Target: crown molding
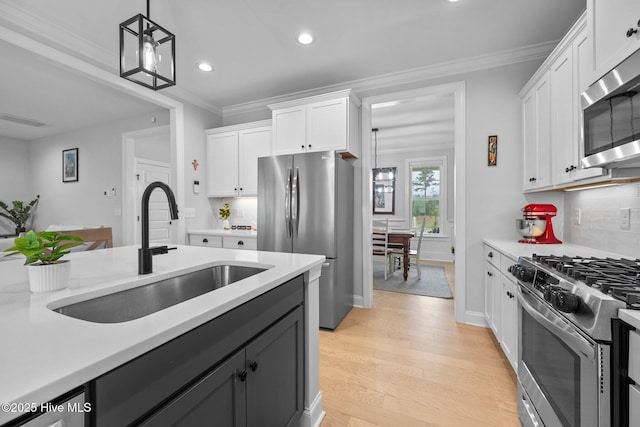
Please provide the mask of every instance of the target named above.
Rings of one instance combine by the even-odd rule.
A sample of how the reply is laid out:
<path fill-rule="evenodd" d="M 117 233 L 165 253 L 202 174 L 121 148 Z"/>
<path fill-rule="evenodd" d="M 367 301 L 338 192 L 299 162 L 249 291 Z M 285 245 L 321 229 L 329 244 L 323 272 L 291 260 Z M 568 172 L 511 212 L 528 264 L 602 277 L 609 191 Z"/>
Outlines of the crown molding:
<path fill-rule="evenodd" d="M 546 58 L 555 47 L 559 41 L 552 41 L 509 50 L 438 64 L 362 79 L 292 93 L 274 97 L 223 107 L 223 118 L 265 110 L 268 105 L 295 100 L 299 98 L 317 96 L 322 94 L 351 88 L 357 93 L 426 80 L 501 67 L 517 63 Z"/>

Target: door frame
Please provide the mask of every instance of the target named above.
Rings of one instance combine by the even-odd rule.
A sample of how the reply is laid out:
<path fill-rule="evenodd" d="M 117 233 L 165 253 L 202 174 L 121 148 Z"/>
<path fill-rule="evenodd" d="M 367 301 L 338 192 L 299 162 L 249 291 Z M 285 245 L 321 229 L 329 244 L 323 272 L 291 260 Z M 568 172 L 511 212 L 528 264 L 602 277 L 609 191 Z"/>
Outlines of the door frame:
<path fill-rule="evenodd" d="M 366 308 L 371 308 L 373 303 L 372 259 L 370 255 L 372 251 L 370 232 L 372 224 L 371 201 L 372 190 L 371 133 L 371 106 L 378 103 L 396 101 L 424 96 L 451 93 L 454 97 L 454 150 L 455 154 L 454 165 L 454 181 L 452 186 L 454 193 L 454 237 L 456 258 L 455 263 L 455 295 L 454 304 L 456 322 L 465 322 L 466 300 L 466 275 L 465 271 L 466 257 L 466 225 L 465 220 L 466 204 L 465 177 L 466 159 L 465 155 L 466 137 L 465 131 L 466 127 L 466 84 L 464 80 L 450 83 L 425 87 L 417 89 L 367 97 L 362 99 L 361 144 L 361 191 L 362 197 L 361 212 L 355 215 L 362 217 L 362 280 L 363 292 L 361 305 Z"/>
<path fill-rule="evenodd" d="M 122 168 L 123 172 L 122 195 L 122 226 L 123 234 L 122 239 L 123 245 L 132 245 L 136 244 L 136 229 L 135 218 L 137 202 L 137 191 L 135 178 L 137 162 L 142 160 L 146 162 L 153 162 L 149 160 L 136 158 L 135 153 L 135 146 L 136 140 L 157 135 L 165 134 L 170 131 L 170 125 L 164 125 L 135 131 L 127 132 L 122 134 Z M 172 166 L 172 183 L 174 180 L 174 169 Z M 172 231 L 172 239 L 176 237 Z"/>

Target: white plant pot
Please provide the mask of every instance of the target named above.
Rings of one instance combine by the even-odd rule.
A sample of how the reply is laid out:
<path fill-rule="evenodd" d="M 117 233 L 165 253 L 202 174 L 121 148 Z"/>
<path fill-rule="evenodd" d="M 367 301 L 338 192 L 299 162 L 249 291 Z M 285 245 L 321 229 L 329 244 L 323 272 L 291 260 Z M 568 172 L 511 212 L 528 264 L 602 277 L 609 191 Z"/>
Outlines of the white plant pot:
<path fill-rule="evenodd" d="M 30 290 L 35 293 L 52 291 L 67 288 L 69 281 L 71 268 L 71 264 L 67 259 L 54 264 L 32 264 L 28 266 L 28 271 Z"/>

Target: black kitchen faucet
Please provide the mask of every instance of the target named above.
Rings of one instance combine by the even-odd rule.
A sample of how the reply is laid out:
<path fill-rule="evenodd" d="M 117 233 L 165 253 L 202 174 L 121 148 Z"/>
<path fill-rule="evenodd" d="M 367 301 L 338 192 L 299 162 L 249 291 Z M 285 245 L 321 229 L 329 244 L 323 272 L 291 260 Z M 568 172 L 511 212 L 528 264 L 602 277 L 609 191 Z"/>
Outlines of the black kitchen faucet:
<path fill-rule="evenodd" d="M 154 189 L 159 188 L 163 190 L 166 194 L 168 199 L 171 219 L 178 220 L 178 210 L 174 195 L 170 187 L 162 182 L 156 181 L 148 185 L 142 196 L 141 227 L 142 225 L 142 246 L 138 251 L 138 273 L 139 275 L 152 273 L 152 255 L 165 254 L 170 250 L 176 248 L 169 248 L 165 245 L 151 248 L 149 246 L 149 202 L 150 196 Z"/>

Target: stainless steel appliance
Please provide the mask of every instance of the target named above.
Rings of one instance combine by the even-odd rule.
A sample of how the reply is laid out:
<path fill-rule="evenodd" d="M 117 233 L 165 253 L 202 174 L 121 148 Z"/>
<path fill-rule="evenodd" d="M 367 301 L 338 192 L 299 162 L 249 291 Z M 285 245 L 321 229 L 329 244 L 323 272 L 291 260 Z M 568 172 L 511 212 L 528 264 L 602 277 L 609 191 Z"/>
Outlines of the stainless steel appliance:
<path fill-rule="evenodd" d="M 581 99 L 584 116 L 583 130 L 584 138 L 584 157 L 582 161 L 584 167 L 600 167 L 617 168 L 636 167 L 640 166 L 640 49 L 625 60 L 582 93 Z"/>
<path fill-rule="evenodd" d="M 283 252 L 304 253 L 323 255 L 327 258 L 323 265 L 320 281 L 320 327 L 334 330 L 353 306 L 353 165 L 333 151 L 258 158 L 258 250 Z"/>
<path fill-rule="evenodd" d="M 612 387 L 612 368 L 617 362 L 611 359 L 612 350 L 617 344 L 612 338 L 612 324 L 620 308 L 640 308 L 640 260 L 586 258 L 562 256 L 535 256 L 521 259 L 509 269 L 518 280 L 519 339 L 518 388 L 519 415 L 523 426 L 568 427 L 612 427 L 612 406 L 624 405 L 616 389 Z"/>

